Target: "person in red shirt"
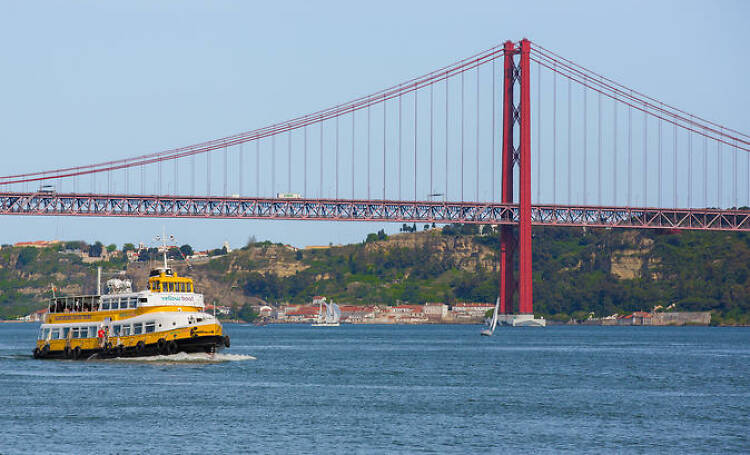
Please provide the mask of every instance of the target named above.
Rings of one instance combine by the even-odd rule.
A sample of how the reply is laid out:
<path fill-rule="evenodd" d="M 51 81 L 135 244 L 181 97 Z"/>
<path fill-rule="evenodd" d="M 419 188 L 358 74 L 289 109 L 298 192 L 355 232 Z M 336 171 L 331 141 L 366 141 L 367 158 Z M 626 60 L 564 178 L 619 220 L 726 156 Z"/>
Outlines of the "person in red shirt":
<path fill-rule="evenodd" d="M 105 331 L 103 327 L 100 327 L 97 332 L 97 337 L 99 338 L 100 346 L 100 347 L 104 347 L 105 343 Z"/>

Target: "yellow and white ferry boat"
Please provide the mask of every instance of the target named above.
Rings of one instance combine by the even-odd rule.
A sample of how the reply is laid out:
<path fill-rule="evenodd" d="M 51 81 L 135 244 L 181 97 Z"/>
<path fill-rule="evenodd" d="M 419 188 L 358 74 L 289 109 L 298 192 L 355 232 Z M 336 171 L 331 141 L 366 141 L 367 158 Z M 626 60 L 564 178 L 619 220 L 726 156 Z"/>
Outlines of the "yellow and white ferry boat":
<path fill-rule="evenodd" d="M 174 354 L 180 352 L 214 352 L 219 348 L 231 346 L 229 336 L 223 334 L 222 327 L 216 317 L 205 312 L 203 295 L 195 292 L 194 284 L 191 278 L 180 276 L 168 266 L 165 247 L 163 266 L 151 270 L 146 290 L 133 292 L 129 280 L 111 279 L 107 281 L 108 293 L 101 295 L 86 295 L 66 297 L 52 297 L 49 306 L 49 312 L 41 326 L 33 354 L 35 358 L 58 358 L 77 359 L 123 357 L 135 357 Z"/>

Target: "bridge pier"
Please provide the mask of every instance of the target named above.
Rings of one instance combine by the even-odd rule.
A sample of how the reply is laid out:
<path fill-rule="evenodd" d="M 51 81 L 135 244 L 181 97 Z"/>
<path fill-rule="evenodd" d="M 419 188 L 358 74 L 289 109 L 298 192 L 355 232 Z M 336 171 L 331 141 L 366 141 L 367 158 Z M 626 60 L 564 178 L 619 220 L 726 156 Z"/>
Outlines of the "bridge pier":
<path fill-rule="evenodd" d="M 509 204 L 514 203 L 513 184 L 513 173 L 515 164 L 519 164 L 519 219 L 518 240 L 514 238 L 512 226 L 503 225 L 501 229 L 500 274 L 500 313 L 507 314 L 514 314 L 513 298 L 515 290 L 515 284 L 513 268 L 515 252 L 519 251 L 519 278 L 518 283 L 519 297 L 518 314 L 533 314 L 532 266 L 531 243 L 531 194 L 530 103 L 530 75 L 529 62 L 530 42 L 524 38 L 518 46 L 509 40 L 504 45 L 503 115 L 502 148 L 502 202 Z M 515 106 L 514 87 L 520 82 L 519 107 Z M 515 146 L 514 133 L 516 121 L 519 125 L 519 147 Z M 518 67 L 515 63 L 515 55 L 520 55 Z"/>

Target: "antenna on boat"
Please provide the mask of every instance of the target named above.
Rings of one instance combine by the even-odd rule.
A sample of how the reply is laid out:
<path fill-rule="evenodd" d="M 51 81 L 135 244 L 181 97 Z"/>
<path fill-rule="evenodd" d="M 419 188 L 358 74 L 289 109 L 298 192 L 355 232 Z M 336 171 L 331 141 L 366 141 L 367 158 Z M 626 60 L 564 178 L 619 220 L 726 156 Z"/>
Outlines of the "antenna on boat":
<path fill-rule="evenodd" d="M 168 248 L 167 241 L 168 239 L 174 241 L 174 236 L 170 234 L 168 238 L 166 234 L 165 228 L 163 228 L 163 232 L 161 236 L 157 235 L 155 238 L 156 241 L 162 241 L 162 248 L 164 268 L 165 270 L 168 268 L 167 255 Z"/>

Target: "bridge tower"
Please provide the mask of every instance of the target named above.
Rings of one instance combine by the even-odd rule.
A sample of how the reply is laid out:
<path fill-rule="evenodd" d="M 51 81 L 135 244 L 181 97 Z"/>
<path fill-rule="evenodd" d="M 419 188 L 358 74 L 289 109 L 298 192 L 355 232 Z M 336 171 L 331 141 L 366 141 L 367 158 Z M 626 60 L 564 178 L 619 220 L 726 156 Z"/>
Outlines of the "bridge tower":
<path fill-rule="evenodd" d="M 514 227 L 509 225 L 503 225 L 501 229 L 500 274 L 500 312 L 504 314 L 514 314 L 513 298 L 516 285 L 513 269 L 515 253 L 519 254 L 519 270 L 517 286 L 519 293 L 518 314 L 533 314 L 533 308 L 531 234 L 531 192 L 530 69 L 529 62 L 530 42 L 524 38 L 519 44 L 505 41 L 504 48 L 503 114 L 502 141 L 502 203 L 514 203 L 514 189 L 513 178 L 515 165 L 519 165 L 519 219 L 518 238 L 514 238 Z M 515 86 L 520 84 L 520 95 L 516 103 Z M 514 135 L 517 129 L 519 138 L 517 147 Z"/>

